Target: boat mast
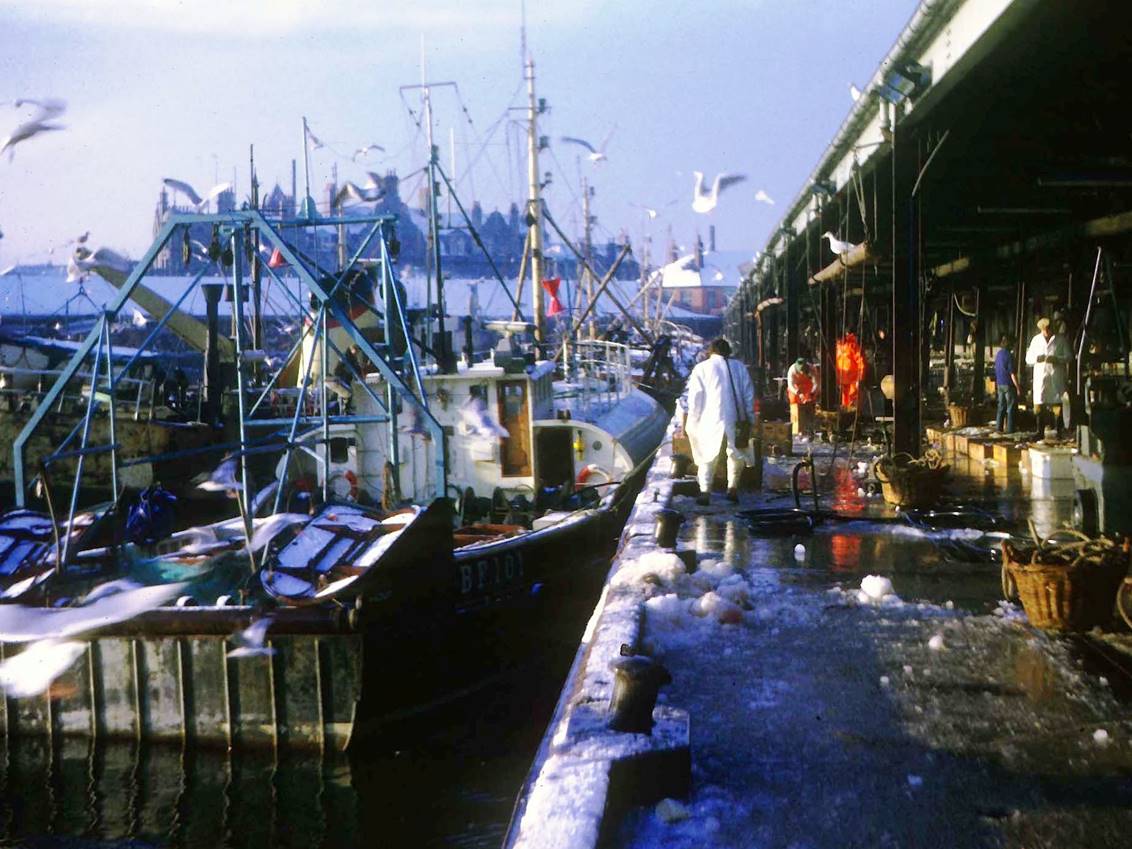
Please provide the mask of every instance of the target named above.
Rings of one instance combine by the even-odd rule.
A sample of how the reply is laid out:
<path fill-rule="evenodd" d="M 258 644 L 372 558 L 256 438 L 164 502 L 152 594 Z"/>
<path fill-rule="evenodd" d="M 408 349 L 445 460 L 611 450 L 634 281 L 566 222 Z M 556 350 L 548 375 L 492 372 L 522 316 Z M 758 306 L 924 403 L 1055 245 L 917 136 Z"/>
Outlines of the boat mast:
<path fill-rule="evenodd" d="M 423 110 L 427 129 L 427 142 L 429 149 L 429 159 L 427 169 L 428 191 L 428 209 L 432 264 L 435 275 L 436 293 L 436 303 L 439 332 L 435 340 L 435 356 L 440 373 L 450 373 L 452 369 L 448 338 L 445 332 L 445 312 L 439 231 L 436 172 L 438 164 L 438 147 L 434 142 L 431 97 L 431 86 L 425 81 L 424 48 L 422 36 L 422 58 L 421 56 Z M 431 328 L 432 318 L 430 314 L 426 319 L 426 327 Z"/>
<path fill-rule="evenodd" d="M 305 195 L 299 213 L 299 217 L 310 220 L 316 217 L 314 201 L 310 194 L 309 156 L 310 144 L 310 136 L 306 118 L 304 115 L 302 119 L 303 133 L 304 175 Z"/>
<path fill-rule="evenodd" d="M 531 279 L 532 309 L 535 326 L 535 339 L 538 346 L 544 342 L 544 315 L 542 282 L 543 272 L 541 209 L 538 156 L 540 142 L 537 131 L 537 118 L 539 107 L 535 94 L 534 60 L 528 57 L 526 61 L 526 76 L 528 87 L 528 116 L 529 192 L 527 220 L 529 227 L 529 239 L 531 258 Z"/>
<path fill-rule="evenodd" d="M 587 303 L 591 302 L 594 297 L 594 280 L 588 269 L 593 268 L 591 224 L 593 220 L 590 213 L 590 200 L 593 190 L 588 184 L 587 178 L 582 176 L 582 201 L 584 226 L 583 235 L 584 241 L 583 250 L 587 266 L 583 271 L 585 278 L 585 288 Z M 596 340 L 596 304 L 590 312 L 590 319 L 588 325 L 588 333 L 590 340 Z"/>

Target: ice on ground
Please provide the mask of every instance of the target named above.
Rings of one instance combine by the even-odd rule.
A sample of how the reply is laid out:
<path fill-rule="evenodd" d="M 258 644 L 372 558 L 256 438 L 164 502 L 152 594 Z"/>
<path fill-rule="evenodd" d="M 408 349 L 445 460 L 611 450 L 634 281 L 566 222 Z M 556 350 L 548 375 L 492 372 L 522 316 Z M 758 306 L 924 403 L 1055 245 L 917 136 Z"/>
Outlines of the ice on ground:
<path fill-rule="evenodd" d="M 942 650 L 944 646 L 944 641 L 942 635 L 937 633 L 929 639 L 928 644 L 929 649 L 936 651 Z"/>
<path fill-rule="evenodd" d="M 742 621 L 742 609 L 736 604 L 726 599 L 714 592 L 709 592 L 700 598 L 693 601 L 690 607 L 690 612 L 695 616 L 703 618 L 710 617 L 722 624 L 737 624 Z"/>
<path fill-rule="evenodd" d="M 675 799 L 665 798 L 658 803 L 655 810 L 657 818 L 666 823 L 672 823 L 687 819 L 689 816 L 688 808 Z"/>
<path fill-rule="evenodd" d="M 923 782 L 923 778 L 921 776 L 913 774 L 908 774 L 907 779 L 909 786 L 914 788 L 922 786 Z"/>
<path fill-rule="evenodd" d="M 1107 730 L 1101 728 L 1093 732 L 1093 741 L 1099 745 L 1106 745 L 1110 740 Z"/>
<path fill-rule="evenodd" d="M 895 593 L 891 580 L 886 577 L 877 575 L 869 575 L 861 580 L 861 587 L 856 596 L 859 603 L 864 604 L 886 604 L 899 603 L 900 599 Z"/>
<path fill-rule="evenodd" d="M 625 561 L 610 582 L 613 587 L 650 584 L 657 584 L 666 588 L 671 588 L 681 576 L 686 574 L 685 564 L 674 552 L 650 551 L 637 558 Z"/>

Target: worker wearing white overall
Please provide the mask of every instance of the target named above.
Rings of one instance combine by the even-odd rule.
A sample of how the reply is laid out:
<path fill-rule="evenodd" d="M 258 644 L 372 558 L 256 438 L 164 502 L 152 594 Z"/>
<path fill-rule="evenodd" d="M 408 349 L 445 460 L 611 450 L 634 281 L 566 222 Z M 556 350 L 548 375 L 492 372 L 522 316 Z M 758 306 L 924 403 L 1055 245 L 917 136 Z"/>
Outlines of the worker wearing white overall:
<path fill-rule="evenodd" d="M 1026 353 L 1026 363 L 1033 367 L 1032 395 L 1039 434 L 1051 424 L 1060 432 L 1060 408 L 1062 396 L 1066 389 L 1066 377 L 1071 355 L 1068 345 L 1062 336 L 1053 332 L 1049 318 L 1038 319 L 1039 333 L 1032 338 Z"/>
<path fill-rule="evenodd" d="M 736 424 L 741 421 L 753 422 L 754 389 L 746 369 L 742 363 L 729 359 L 730 345 L 724 338 L 711 341 L 709 348 L 710 356 L 693 369 L 688 380 L 686 430 L 698 472 L 697 476 L 700 492 L 697 504 L 708 505 L 716 463 L 720 454 L 726 454 L 728 496 L 729 501 L 737 502 L 740 476 L 745 465 L 744 448 L 736 445 Z"/>

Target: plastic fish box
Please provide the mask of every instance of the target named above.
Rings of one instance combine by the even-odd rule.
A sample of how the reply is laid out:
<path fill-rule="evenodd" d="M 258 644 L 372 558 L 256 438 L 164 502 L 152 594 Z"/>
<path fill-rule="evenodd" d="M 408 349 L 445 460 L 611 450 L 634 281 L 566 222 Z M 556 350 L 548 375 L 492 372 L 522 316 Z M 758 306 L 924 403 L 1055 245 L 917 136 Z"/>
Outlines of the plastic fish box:
<path fill-rule="evenodd" d="M 1077 452 L 1072 447 L 1031 445 L 1028 450 L 1032 477 L 1050 480 L 1073 479 L 1073 455 Z"/>

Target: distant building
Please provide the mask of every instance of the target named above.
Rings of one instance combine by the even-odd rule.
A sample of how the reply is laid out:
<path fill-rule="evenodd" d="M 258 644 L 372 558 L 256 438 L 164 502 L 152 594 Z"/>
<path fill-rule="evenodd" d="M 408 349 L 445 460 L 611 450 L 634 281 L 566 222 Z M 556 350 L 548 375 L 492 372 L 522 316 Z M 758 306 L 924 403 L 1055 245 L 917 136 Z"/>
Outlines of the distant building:
<path fill-rule="evenodd" d="M 730 298 L 737 290 L 742 277 L 740 266 L 751 261 L 750 252 L 706 250 L 698 234 L 693 252 L 676 258 L 654 272 L 654 281 L 658 281 L 667 299 L 672 298 L 674 304 L 687 310 L 707 316 L 721 316 Z"/>
<path fill-rule="evenodd" d="M 451 209 L 442 197 L 440 220 L 440 254 L 445 276 L 453 278 L 491 278 L 493 264 L 505 278 L 514 278 L 519 274 L 527 228 L 519 206 L 513 202 L 505 214 L 497 210 L 486 214 L 478 202 L 472 203 L 468 216 L 471 228 L 454 203 Z M 341 210 L 342 216 L 382 214 L 397 216 L 396 232 L 400 247 L 398 262 L 403 266 L 424 267 L 431 264 L 427 210 L 408 206 L 402 198 L 400 180 L 393 170 L 380 177 L 381 199 L 374 204 L 354 203 Z M 260 210 L 270 219 L 294 219 L 298 209 L 293 181 L 291 194 L 277 184 L 261 195 Z M 196 249 L 185 266 L 182 242 L 171 243 L 162 250 L 155 263 L 156 270 L 169 273 L 198 272 L 207 262 Z M 550 238 L 543 234 L 547 276 L 578 277 L 577 263 L 569 249 L 551 247 Z M 317 246 L 309 230 L 300 238 L 295 230 L 287 233 L 288 240 L 305 239 L 295 247 L 310 254 L 337 250 L 338 228 L 320 228 Z M 193 210 L 172 205 L 167 189 L 162 189 L 155 212 L 153 230 L 155 236 L 172 213 Z M 599 272 L 611 265 L 621 248 L 612 241 L 593 247 L 594 262 Z M 345 227 L 348 254 L 360 248 L 368 228 L 361 223 Z M 321 214 L 330 214 L 339 188 L 334 181 L 325 185 L 323 202 L 317 205 Z M 641 266 L 630 256 L 623 261 L 616 276 L 620 279 L 638 279 Z M 202 224 L 193 226 L 190 238 L 207 247 L 213 239 L 211 226 Z M 236 209 L 235 193 L 227 190 L 217 198 L 217 212 Z M 471 232 L 473 227 L 491 257 L 490 263 Z M 362 256 L 375 257 L 378 249 L 372 244 Z M 418 199 L 422 206 L 427 203 L 427 191 Z"/>

